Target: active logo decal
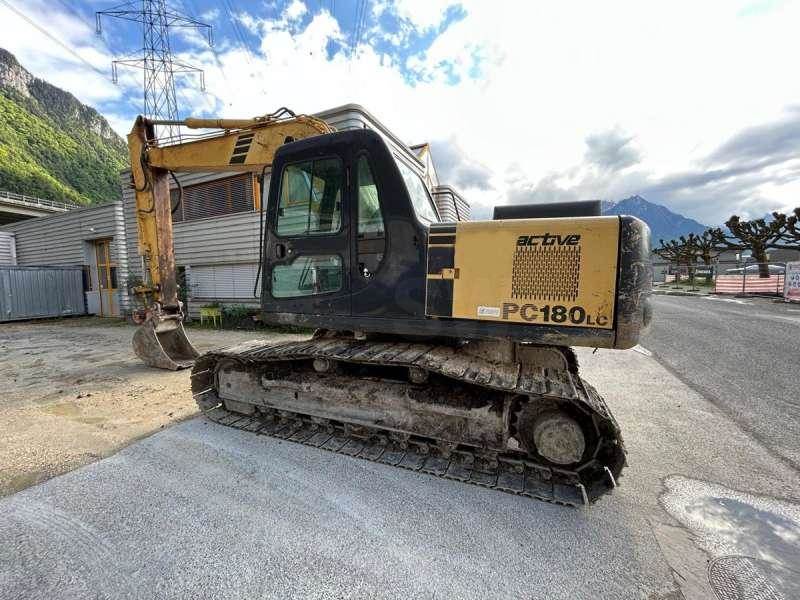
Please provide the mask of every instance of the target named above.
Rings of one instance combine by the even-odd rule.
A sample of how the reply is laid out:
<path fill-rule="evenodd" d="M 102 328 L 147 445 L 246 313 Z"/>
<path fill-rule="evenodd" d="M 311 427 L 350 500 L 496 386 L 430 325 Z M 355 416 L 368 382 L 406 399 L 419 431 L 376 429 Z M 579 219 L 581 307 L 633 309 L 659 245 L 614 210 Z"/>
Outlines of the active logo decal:
<path fill-rule="evenodd" d="M 542 235 L 522 235 L 517 238 L 516 246 L 577 246 L 580 242 L 581 237 L 579 234 L 551 235 L 549 232 Z"/>

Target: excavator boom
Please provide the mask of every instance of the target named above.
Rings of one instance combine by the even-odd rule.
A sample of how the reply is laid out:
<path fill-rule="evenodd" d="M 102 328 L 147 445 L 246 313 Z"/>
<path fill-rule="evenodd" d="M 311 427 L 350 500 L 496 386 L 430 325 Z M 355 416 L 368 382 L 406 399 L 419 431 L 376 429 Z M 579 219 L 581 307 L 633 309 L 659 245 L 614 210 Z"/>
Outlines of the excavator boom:
<path fill-rule="evenodd" d="M 226 171 L 259 173 L 271 164 L 277 149 L 284 143 L 333 131 L 326 123 L 313 117 L 295 114 L 284 108 L 271 114 L 251 119 L 206 119 L 190 118 L 183 121 L 155 121 L 138 117 L 128 137 L 132 179 L 135 190 L 139 253 L 142 258 L 143 281 L 133 289 L 140 301 L 140 308 L 133 316 L 140 325 L 133 338 L 134 352 L 149 366 L 174 370 L 190 367 L 199 354 L 188 340 L 183 325 L 183 308 L 180 301 L 173 250 L 172 203 L 169 184 L 170 174 L 178 172 L 211 172 Z M 212 129 L 216 131 L 190 139 L 166 144 L 155 135 L 158 125 L 180 125 L 192 129 Z"/>

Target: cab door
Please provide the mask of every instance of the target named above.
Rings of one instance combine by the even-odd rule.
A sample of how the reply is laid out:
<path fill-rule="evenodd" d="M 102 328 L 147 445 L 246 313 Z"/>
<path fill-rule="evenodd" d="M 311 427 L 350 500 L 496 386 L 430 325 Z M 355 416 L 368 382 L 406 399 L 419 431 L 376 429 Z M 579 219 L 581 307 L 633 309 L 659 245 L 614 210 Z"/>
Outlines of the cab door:
<path fill-rule="evenodd" d="M 267 312 L 328 315 L 350 315 L 350 235 L 349 148 L 325 143 L 297 152 L 290 152 L 274 164 L 267 213 L 267 232 L 264 253 L 264 281 L 262 307 Z"/>

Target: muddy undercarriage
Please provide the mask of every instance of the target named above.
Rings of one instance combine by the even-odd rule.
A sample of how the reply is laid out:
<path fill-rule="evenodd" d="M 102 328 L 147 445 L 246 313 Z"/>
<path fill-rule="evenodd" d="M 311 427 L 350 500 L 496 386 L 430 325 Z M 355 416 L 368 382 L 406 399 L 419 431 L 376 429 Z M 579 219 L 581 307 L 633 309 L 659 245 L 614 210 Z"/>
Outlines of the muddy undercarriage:
<path fill-rule="evenodd" d="M 563 504 L 578 505 L 590 503 L 612 489 L 626 461 L 618 426 L 595 390 L 579 378 L 574 354 L 567 348 L 498 342 L 412 343 L 388 339 L 357 340 L 351 335 L 328 333 L 306 341 L 271 344 L 252 342 L 202 355 L 191 374 L 194 399 L 208 417 L 220 423 L 337 452 Z"/>

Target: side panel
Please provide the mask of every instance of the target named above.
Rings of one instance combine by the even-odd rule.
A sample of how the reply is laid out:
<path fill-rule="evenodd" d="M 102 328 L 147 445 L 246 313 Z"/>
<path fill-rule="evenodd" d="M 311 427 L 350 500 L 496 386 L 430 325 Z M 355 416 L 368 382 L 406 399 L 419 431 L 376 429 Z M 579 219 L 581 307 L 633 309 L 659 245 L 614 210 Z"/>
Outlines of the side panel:
<path fill-rule="evenodd" d="M 432 227 L 429 245 L 427 315 L 463 319 L 496 321 L 589 328 L 613 329 L 616 291 L 619 244 L 619 217 L 604 217 L 532 219 L 459 223 Z"/>

